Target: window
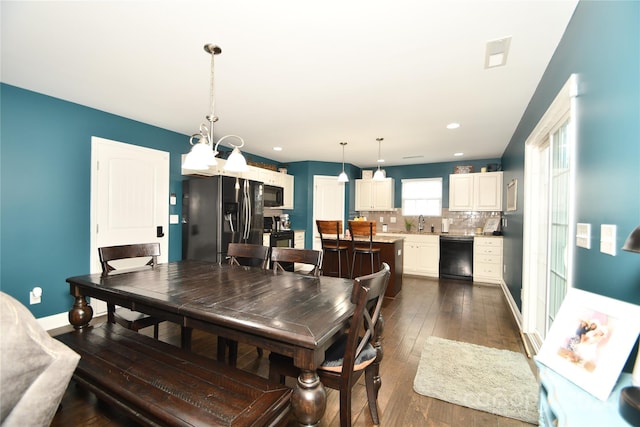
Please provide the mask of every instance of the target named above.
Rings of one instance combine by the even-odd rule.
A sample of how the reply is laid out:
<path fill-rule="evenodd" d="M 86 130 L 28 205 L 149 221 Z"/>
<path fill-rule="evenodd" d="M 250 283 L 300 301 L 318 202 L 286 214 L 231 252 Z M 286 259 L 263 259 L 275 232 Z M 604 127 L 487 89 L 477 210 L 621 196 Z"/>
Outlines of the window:
<path fill-rule="evenodd" d="M 442 178 L 426 178 L 422 179 L 402 179 L 402 216 L 415 216 L 419 215 L 432 216 L 441 216 L 442 212 Z"/>

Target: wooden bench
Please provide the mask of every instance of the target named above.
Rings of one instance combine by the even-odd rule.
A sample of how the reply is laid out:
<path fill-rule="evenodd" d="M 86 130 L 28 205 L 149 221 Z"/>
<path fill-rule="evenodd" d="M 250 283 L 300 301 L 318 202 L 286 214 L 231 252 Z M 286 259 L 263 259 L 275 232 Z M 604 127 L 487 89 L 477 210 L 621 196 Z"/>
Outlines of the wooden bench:
<path fill-rule="evenodd" d="M 154 426 L 267 426 L 284 424 L 288 417 L 291 389 L 258 376 L 126 329 L 116 324 L 106 323 L 100 326 L 70 332 L 55 337 L 82 356 L 73 376 L 77 383 L 88 388 L 100 399 L 124 411 L 140 424 Z"/>

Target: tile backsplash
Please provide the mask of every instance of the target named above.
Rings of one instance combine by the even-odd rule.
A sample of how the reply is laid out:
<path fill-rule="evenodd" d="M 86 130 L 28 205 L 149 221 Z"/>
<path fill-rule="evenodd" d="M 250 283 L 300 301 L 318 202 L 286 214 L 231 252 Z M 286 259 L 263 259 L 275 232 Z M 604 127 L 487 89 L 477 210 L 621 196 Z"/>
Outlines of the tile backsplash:
<path fill-rule="evenodd" d="M 424 230 L 428 232 L 433 224 L 435 232 L 442 232 L 442 220 L 445 218 L 449 220 L 449 233 L 454 234 L 473 234 L 478 227 L 483 228 L 488 218 L 501 218 L 501 212 L 460 212 L 458 211 L 450 212 L 445 207 L 442 211 L 442 216 L 432 217 L 434 216 L 424 216 Z M 364 216 L 369 220 L 377 220 L 377 232 L 382 232 L 382 225 L 387 223 L 387 232 L 393 232 L 406 231 L 405 222 L 407 220 L 412 223 L 411 231 L 417 231 L 419 217 L 415 216 L 402 216 L 400 210 L 388 212 L 360 212 L 360 215 Z M 396 222 L 392 223 L 391 218 L 396 217 Z"/>

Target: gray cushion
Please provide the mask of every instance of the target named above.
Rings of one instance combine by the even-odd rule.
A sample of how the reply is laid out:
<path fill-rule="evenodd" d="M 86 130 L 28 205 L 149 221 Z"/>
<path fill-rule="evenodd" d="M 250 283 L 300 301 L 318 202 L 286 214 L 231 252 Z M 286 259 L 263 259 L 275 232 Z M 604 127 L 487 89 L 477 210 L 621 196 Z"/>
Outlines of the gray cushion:
<path fill-rule="evenodd" d="M 78 354 L 50 336 L 38 323 L 29 310 L 16 300 L 7 294 L 0 292 L 0 395 L 0 423 L 4 426 L 49 426 L 80 358 Z"/>
<path fill-rule="evenodd" d="M 321 369 L 334 372 L 341 372 L 342 370 L 343 358 L 346 347 L 347 335 L 345 334 L 338 339 L 325 353 L 325 359 L 319 368 Z M 368 342 L 363 348 L 356 358 L 354 365 L 354 371 L 362 370 L 373 362 L 376 357 L 376 349 Z"/>

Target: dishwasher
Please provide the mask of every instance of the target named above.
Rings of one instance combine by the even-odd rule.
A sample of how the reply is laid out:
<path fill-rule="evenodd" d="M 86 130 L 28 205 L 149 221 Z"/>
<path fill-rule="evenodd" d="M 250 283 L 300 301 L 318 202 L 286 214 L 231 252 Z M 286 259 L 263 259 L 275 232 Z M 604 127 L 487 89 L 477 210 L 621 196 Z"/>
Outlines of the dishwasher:
<path fill-rule="evenodd" d="M 473 280 L 473 236 L 450 236 L 440 235 L 440 249 L 439 276 L 445 278 L 450 278 L 464 280 Z"/>

